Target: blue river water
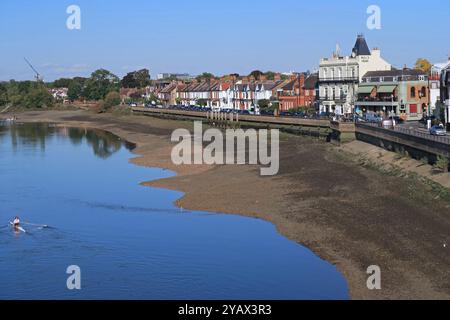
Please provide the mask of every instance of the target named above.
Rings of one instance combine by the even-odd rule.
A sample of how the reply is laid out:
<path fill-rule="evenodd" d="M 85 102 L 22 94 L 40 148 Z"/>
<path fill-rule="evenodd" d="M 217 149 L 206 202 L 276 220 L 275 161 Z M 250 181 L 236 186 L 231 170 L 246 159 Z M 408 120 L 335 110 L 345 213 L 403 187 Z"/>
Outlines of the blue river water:
<path fill-rule="evenodd" d="M 41 124 L 0 125 L 0 299 L 258 299 L 348 299 L 347 282 L 334 266 L 320 259 L 309 250 L 281 236 L 272 224 L 256 219 L 230 215 L 186 211 L 174 206 L 174 201 L 183 195 L 179 192 L 139 186 L 140 182 L 172 176 L 172 172 L 154 168 L 144 168 L 130 164 L 132 146 L 113 135 L 102 131 L 64 128 Z M 69 265 L 78 265 L 81 271 L 81 290 L 68 290 L 66 283 L 69 276 L 66 272 Z M 20 216 L 27 233 L 17 233 L 8 224 L 16 215 Z"/>

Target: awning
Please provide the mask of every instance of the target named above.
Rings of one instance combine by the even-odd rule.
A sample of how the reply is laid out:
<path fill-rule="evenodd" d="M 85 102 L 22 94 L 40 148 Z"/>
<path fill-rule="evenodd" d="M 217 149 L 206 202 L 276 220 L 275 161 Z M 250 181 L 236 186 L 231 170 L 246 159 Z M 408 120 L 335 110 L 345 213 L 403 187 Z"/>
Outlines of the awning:
<path fill-rule="evenodd" d="M 393 93 L 393 91 L 398 87 L 395 85 L 383 85 L 379 86 L 379 87 L 377 91 L 379 93 Z"/>
<path fill-rule="evenodd" d="M 370 94 L 374 88 L 374 86 L 359 86 L 358 91 L 359 94 Z"/>

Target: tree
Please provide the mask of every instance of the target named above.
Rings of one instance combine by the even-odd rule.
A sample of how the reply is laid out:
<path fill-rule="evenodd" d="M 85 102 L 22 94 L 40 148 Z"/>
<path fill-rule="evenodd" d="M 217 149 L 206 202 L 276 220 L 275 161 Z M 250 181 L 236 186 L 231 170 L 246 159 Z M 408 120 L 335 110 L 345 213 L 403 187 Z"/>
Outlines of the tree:
<path fill-rule="evenodd" d="M 49 86 L 56 88 L 68 88 L 73 81 L 73 79 L 63 78 L 61 78 L 56 80 Z"/>
<path fill-rule="evenodd" d="M 80 82 L 72 81 L 70 85 L 68 87 L 68 98 L 70 101 L 74 101 L 80 99 L 82 95 L 83 91 L 83 88 Z"/>
<path fill-rule="evenodd" d="M 264 74 L 268 81 L 269 80 L 274 80 L 275 78 L 275 74 L 276 76 L 275 72 L 269 71 Z"/>
<path fill-rule="evenodd" d="M 129 73 L 125 76 L 123 78 L 121 81 L 121 87 L 126 88 L 143 88 L 150 84 L 150 74 L 148 69 L 140 69 L 142 70 L 134 71 Z"/>
<path fill-rule="evenodd" d="M 259 104 L 260 109 L 265 110 L 269 108 L 270 106 L 270 101 L 266 99 L 262 99 L 258 101 L 258 106 Z"/>
<path fill-rule="evenodd" d="M 2 106 L 8 103 L 9 101 L 8 96 L 8 92 L 6 84 L 2 83 L 0 83 L 0 106 Z"/>
<path fill-rule="evenodd" d="M 216 77 L 211 73 L 205 72 L 195 78 L 199 81 L 206 80 L 210 80 Z"/>
<path fill-rule="evenodd" d="M 51 107 L 53 104 L 53 97 L 43 85 L 38 84 L 37 86 L 33 88 L 23 97 L 22 102 L 23 105 L 28 108 L 40 108 Z"/>
<path fill-rule="evenodd" d="M 198 99 L 196 102 L 197 105 L 202 107 L 206 107 L 207 105 L 207 100 L 205 99 Z"/>
<path fill-rule="evenodd" d="M 120 104 L 121 102 L 120 94 L 119 93 L 115 91 L 110 91 L 106 96 L 102 106 L 103 109 L 106 110 L 114 106 L 116 106 Z"/>
<path fill-rule="evenodd" d="M 115 75 L 109 71 L 104 69 L 99 69 L 92 73 L 90 78 L 86 81 L 86 86 L 83 91 L 83 96 L 89 99 L 94 100 L 100 100 L 104 99 L 109 92 L 119 90 L 119 78 Z"/>
<path fill-rule="evenodd" d="M 428 74 L 430 73 L 432 66 L 432 65 L 428 60 L 423 58 L 418 58 L 415 64 L 415 68 L 424 72 Z"/>
<path fill-rule="evenodd" d="M 257 80 L 259 80 L 263 74 L 263 72 L 258 70 L 256 70 L 252 71 L 249 75 L 249 76 L 253 77 Z"/>

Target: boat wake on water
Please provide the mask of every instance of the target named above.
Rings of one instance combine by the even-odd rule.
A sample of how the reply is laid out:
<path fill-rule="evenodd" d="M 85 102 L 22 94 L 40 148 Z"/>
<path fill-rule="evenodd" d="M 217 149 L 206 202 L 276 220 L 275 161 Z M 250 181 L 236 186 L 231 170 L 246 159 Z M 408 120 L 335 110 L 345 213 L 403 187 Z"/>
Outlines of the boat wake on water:
<path fill-rule="evenodd" d="M 15 226 L 13 222 L 9 220 L 9 224 L 4 226 L 0 226 L 0 229 L 11 228 L 17 232 L 25 233 L 26 234 L 31 234 L 31 233 L 21 226 Z M 21 225 L 33 227 L 37 230 L 49 229 L 53 229 L 51 226 L 42 224 L 37 224 L 25 222 L 24 221 Z"/>

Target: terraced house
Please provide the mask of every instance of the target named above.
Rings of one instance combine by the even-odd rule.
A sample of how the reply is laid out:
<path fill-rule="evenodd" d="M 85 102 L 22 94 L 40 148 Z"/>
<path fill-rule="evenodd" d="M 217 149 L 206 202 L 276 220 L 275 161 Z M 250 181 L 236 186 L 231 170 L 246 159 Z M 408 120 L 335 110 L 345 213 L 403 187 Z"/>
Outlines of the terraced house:
<path fill-rule="evenodd" d="M 256 81 L 244 82 L 240 81 L 236 83 L 233 87 L 232 91 L 233 103 L 233 109 L 240 110 L 256 111 L 258 108 L 258 102 L 261 100 L 276 100 L 278 90 L 286 83 L 280 79 L 276 81 Z"/>
<path fill-rule="evenodd" d="M 302 74 L 295 76 L 278 90 L 279 110 L 282 111 L 286 111 L 300 107 L 310 107 L 314 105 L 316 97 L 316 92 L 318 76 L 317 74 L 306 75 L 302 73 Z"/>
<path fill-rule="evenodd" d="M 160 100 L 163 105 L 172 105 L 176 104 L 177 95 L 177 91 L 181 85 L 176 82 L 173 82 L 168 85 L 159 91 L 157 95 L 159 100 Z"/>
<path fill-rule="evenodd" d="M 358 98 L 356 103 L 355 112 L 361 114 L 370 113 L 374 113 L 386 116 L 392 115 L 396 115 L 407 121 L 414 120 L 419 120 L 429 112 L 429 87 L 428 76 L 424 71 L 409 69 L 401 69 L 403 70 L 380 71 L 370 71 L 365 74 L 358 89 Z"/>

